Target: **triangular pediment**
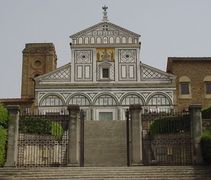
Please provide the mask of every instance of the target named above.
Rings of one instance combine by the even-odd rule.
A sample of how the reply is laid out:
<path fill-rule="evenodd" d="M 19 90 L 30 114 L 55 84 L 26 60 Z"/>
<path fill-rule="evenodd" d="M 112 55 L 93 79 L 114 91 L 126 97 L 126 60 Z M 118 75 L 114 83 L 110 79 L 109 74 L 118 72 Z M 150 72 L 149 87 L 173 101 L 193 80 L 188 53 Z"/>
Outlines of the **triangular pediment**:
<path fill-rule="evenodd" d="M 140 37 L 140 35 L 133 32 L 124 28 L 109 22 L 101 22 L 95 25 L 85 29 L 77 33 L 70 36 L 73 39 L 81 37 L 93 37 L 100 36 L 100 37 L 104 36 L 109 37 L 119 36 L 120 37 L 125 36 L 138 37 L 136 38 Z"/>
<path fill-rule="evenodd" d="M 176 78 L 177 77 L 173 75 L 165 72 L 156 68 L 150 66 L 145 64 L 141 63 L 141 80 L 144 81 L 171 81 L 171 80 Z"/>
<path fill-rule="evenodd" d="M 43 75 L 39 76 L 36 78 L 35 79 L 36 82 L 70 82 L 71 78 L 71 67 L 70 63 L 68 64 L 67 64 L 55 70 Z"/>

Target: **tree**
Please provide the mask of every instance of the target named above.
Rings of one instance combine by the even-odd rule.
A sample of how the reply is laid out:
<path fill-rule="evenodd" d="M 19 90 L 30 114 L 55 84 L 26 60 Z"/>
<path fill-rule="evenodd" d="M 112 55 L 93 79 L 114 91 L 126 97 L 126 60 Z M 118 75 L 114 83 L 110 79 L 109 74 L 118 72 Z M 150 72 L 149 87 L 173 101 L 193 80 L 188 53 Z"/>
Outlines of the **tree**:
<path fill-rule="evenodd" d="M 6 158 L 6 152 L 7 136 L 7 131 L 9 116 L 7 109 L 1 104 L 0 105 L 0 167 L 4 165 Z"/>
<path fill-rule="evenodd" d="M 6 108 L 1 104 L 0 105 L 0 126 L 4 128 L 7 128 L 8 124 L 9 116 L 9 114 Z"/>

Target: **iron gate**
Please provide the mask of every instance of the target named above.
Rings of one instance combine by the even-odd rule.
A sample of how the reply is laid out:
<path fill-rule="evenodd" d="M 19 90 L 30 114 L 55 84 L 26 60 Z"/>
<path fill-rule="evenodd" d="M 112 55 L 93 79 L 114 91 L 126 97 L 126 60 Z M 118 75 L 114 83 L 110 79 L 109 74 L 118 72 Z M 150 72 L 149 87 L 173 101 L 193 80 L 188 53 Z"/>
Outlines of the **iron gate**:
<path fill-rule="evenodd" d="M 189 114 L 159 114 L 155 115 L 151 114 L 142 114 L 142 125 L 143 131 L 142 129 L 143 151 L 143 163 L 147 165 L 151 165 L 155 164 L 162 165 L 185 165 L 192 164 L 192 154 L 191 131 L 191 127 Z"/>
<path fill-rule="evenodd" d="M 146 165 L 187 165 L 192 164 L 192 147 L 191 130 L 191 126 L 190 117 L 188 113 L 183 114 L 173 113 L 175 114 L 163 113 L 142 113 L 141 117 L 142 125 L 142 150 L 143 164 Z M 127 124 L 127 156 L 128 166 L 132 165 L 131 164 L 131 142 L 133 141 L 131 124 L 133 120 L 131 116 L 131 112 L 127 110 L 126 114 Z"/>
<path fill-rule="evenodd" d="M 67 160 L 68 130 L 68 122 L 69 120 L 68 115 L 20 115 L 19 125 L 18 148 L 18 160 L 17 165 L 20 166 L 64 166 L 67 164 Z"/>

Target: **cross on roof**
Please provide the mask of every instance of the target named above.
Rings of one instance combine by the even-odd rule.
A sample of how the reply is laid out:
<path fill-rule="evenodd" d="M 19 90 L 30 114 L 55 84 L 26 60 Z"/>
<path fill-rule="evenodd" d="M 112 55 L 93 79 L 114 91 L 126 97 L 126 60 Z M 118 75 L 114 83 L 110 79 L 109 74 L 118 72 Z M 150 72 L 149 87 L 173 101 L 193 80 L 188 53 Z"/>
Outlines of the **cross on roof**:
<path fill-rule="evenodd" d="M 108 9 L 108 6 L 105 5 L 101 8 L 105 11 Z"/>
<path fill-rule="evenodd" d="M 106 22 L 108 21 L 107 11 L 108 7 L 105 5 L 101 8 L 104 10 L 103 13 L 103 21 Z"/>

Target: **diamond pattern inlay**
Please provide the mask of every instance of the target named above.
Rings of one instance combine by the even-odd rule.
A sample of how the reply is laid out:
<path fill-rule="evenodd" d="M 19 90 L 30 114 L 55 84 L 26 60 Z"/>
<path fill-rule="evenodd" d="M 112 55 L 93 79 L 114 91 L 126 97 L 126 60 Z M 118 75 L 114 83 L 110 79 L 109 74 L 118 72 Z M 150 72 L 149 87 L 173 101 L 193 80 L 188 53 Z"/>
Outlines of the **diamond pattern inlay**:
<path fill-rule="evenodd" d="M 70 66 L 68 66 L 55 72 L 51 74 L 50 74 L 43 79 L 47 80 L 69 80 L 71 75 L 70 74 Z"/>
<path fill-rule="evenodd" d="M 142 69 L 142 74 L 143 72 L 142 77 L 144 79 L 152 79 L 150 80 L 157 79 L 161 79 L 165 80 L 169 78 L 165 75 L 160 73 L 148 68 L 144 67 Z"/>

